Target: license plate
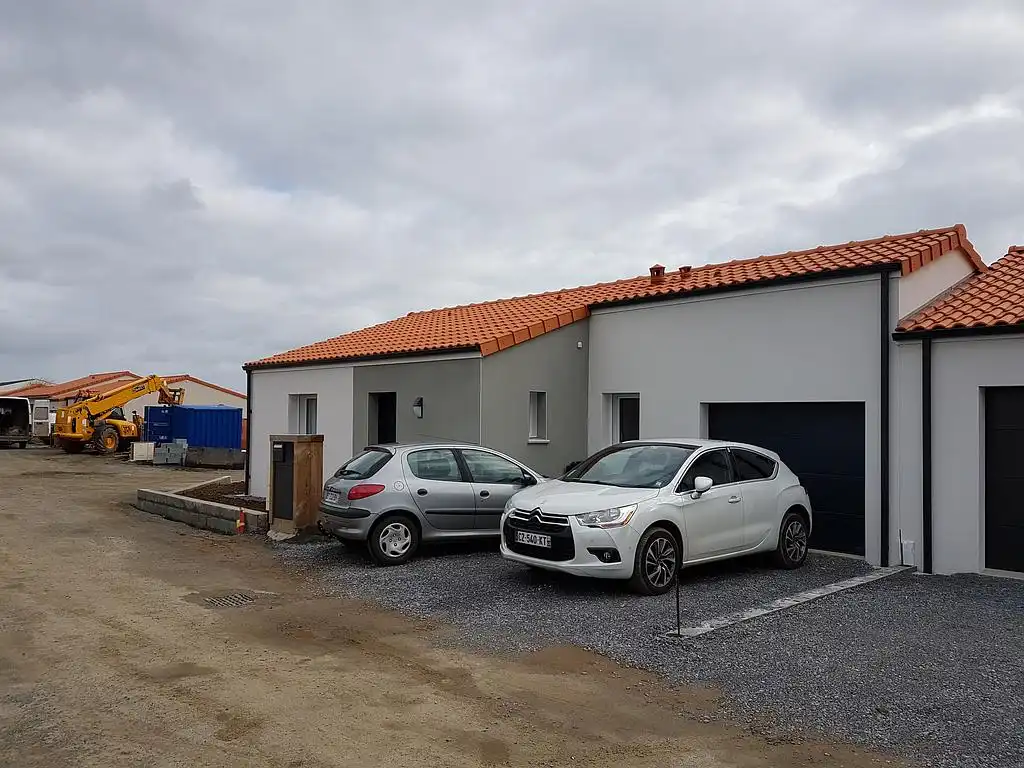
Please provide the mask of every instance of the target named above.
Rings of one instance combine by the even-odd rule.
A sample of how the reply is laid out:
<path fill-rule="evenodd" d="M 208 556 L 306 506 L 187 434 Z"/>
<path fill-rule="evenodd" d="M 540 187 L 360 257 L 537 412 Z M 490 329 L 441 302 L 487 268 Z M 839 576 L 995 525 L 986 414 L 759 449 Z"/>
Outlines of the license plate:
<path fill-rule="evenodd" d="M 338 503 L 341 497 L 339 493 L 335 491 L 328 490 L 325 495 L 325 501 L 329 503 Z"/>
<path fill-rule="evenodd" d="M 522 531 L 515 531 L 515 542 L 540 547 L 547 548 L 551 548 L 551 536 L 540 534 Z"/>

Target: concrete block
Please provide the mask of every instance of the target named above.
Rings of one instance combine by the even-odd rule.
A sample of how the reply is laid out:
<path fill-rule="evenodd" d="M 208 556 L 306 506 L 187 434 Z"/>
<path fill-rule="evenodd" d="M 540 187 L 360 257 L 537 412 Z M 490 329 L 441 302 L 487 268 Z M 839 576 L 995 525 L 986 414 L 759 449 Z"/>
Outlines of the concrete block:
<path fill-rule="evenodd" d="M 245 526 L 245 531 L 249 533 L 266 533 L 269 528 L 269 513 L 245 509 L 243 511 Z"/>
<path fill-rule="evenodd" d="M 186 466 L 237 469 L 244 468 L 245 454 L 239 449 L 208 447 L 189 447 L 185 453 L 184 462 Z"/>
<path fill-rule="evenodd" d="M 162 516 L 164 511 L 164 507 L 156 502 L 147 499 L 137 500 L 137 507 L 148 513 L 160 515 Z"/>
<path fill-rule="evenodd" d="M 211 502 L 202 502 L 203 506 L 203 512 L 209 516 L 216 517 L 228 520 L 237 521 L 241 514 L 240 507 Z"/>
<path fill-rule="evenodd" d="M 235 535 L 238 533 L 235 520 L 228 520 L 212 517 L 208 517 L 206 523 L 206 527 L 210 530 L 230 535 Z"/>

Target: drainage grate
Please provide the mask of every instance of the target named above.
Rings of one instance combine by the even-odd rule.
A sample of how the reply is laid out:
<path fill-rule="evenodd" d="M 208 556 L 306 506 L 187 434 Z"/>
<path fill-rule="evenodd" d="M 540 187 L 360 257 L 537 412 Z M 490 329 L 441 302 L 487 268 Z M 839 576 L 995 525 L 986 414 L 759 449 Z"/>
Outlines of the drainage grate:
<path fill-rule="evenodd" d="M 233 593 L 231 594 L 209 598 L 205 598 L 204 602 L 209 606 L 214 607 L 222 607 L 226 608 L 243 606 L 254 602 L 256 598 L 252 595 L 244 593 Z"/>

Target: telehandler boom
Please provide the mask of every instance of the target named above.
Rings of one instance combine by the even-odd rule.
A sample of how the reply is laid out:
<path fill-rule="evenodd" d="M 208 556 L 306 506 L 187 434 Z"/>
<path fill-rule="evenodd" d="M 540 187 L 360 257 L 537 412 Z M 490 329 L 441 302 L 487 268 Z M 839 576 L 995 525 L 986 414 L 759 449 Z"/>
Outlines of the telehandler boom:
<path fill-rule="evenodd" d="M 106 393 L 89 396 L 57 411 L 54 432 L 55 443 L 68 453 L 79 453 L 88 445 L 92 445 L 100 454 L 111 454 L 139 439 L 142 419 L 136 416 L 130 420 L 125 417 L 123 407 L 137 398 L 155 392 L 159 392 L 159 403 L 163 405 L 180 405 L 184 400 L 184 388 L 170 388 L 161 377 L 154 375 L 132 381 Z"/>

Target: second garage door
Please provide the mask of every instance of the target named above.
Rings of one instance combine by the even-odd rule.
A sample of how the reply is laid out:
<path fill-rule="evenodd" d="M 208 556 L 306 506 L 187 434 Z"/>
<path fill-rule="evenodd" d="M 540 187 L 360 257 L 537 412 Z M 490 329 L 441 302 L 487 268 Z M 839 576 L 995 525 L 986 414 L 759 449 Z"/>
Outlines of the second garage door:
<path fill-rule="evenodd" d="M 985 564 L 987 568 L 1024 572 L 1024 454 L 1024 387 L 988 388 L 985 393 Z"/>
<path fill-rule="evenodd" d="M 708 433 L 710 438 L 751 443 L 775 451 L 800 478 L 810 497 L 814 515 L 814 524 L 811 542 L 812 548 L 864 556 L 865 552 L 865 420 L 863 403 L 720 403 L 708 405 Z"/>

